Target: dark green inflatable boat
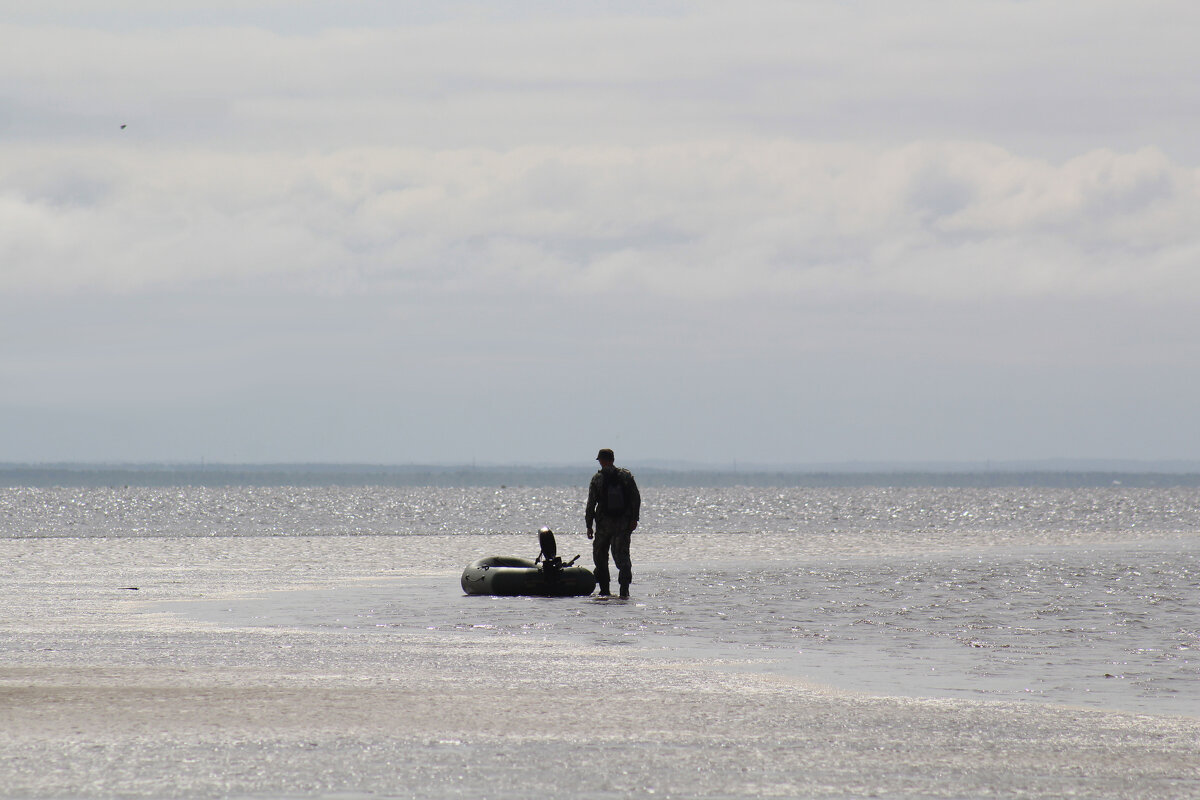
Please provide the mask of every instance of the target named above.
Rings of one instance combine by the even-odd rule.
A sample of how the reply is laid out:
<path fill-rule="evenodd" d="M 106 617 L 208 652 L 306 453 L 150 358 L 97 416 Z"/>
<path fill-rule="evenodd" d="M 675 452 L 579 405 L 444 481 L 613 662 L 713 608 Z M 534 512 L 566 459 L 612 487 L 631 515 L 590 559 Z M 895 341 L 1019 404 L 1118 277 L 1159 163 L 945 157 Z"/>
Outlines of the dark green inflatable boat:
<path fill-rule="evenodd" d="M 564 564 L 557 554 L 553 535 L 549 528 L 544 528 L 538 533 L 542 551 L 536 560 L 509 556 L 491 556 L 478 559 L 466 567 L 461 578 L 462 589 L 467 595 L 528 596 L 579 596 L 591 594 L 597 584 L 592 573 L 584 567 L 573 566 L 579 556 Z"/>

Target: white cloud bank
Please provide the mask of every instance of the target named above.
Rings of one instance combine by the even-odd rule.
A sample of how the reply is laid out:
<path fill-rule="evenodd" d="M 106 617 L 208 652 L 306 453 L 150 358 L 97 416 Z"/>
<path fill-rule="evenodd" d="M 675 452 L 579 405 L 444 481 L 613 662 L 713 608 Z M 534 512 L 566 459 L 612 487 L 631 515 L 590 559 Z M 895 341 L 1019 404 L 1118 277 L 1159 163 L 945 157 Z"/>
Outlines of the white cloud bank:
<path fill-rule="evenodd" d="M 1149 148 L 1131 153 L 1095 151 L 1056 165 L 979 143 L 919 143 L 888 148 L 743 141 L 634 148 L 522 148 L 510 151 L 363 149 L 321 155 L 227 154 L 193 150 L 142 153 L 135 148 L 7 148 L 0 180 L 0 288 L 19 292 L 164 290 L 217 280 L 250 285 L 286 278 L 299 292 L 336 293 L 533 289 L 552 295 L 634 290 L 680 299 L 789 294 L 836 298 L 863 292 L 930 299 L 1133 297 L 1147 301 L 1200 300 L 1200 174 Z"/>

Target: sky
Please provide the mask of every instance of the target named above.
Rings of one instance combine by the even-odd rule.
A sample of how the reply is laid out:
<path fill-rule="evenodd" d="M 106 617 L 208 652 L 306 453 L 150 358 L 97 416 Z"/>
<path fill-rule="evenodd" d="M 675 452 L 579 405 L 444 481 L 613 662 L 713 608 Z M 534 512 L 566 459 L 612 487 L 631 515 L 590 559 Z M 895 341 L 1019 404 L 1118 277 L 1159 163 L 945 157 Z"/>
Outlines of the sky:
<path fill-rule="evenodd" d="M 490 2 L 214 0 L 0 3 L 0 462 L 278 462 L 591 464 L 597 447 L 614 447 L 619 464 L 662 460 L 730 464 L 1200 458 L 1200 47 L 1200 4 L 1183 1 L 869 0 L 798 2 Z"/>

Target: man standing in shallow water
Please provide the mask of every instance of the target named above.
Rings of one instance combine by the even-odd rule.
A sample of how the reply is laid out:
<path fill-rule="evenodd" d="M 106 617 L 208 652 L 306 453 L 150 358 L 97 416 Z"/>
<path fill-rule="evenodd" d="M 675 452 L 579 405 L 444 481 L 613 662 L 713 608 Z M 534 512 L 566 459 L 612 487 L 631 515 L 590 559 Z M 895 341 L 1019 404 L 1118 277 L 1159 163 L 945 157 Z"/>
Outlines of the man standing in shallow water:
<path fill-rule="evenodd" d="M 597 460 L 601 467 L 591 479 L 585 514 L 588 539 L 593 540 L 593 557 L 600 596 L 610 596 L 609 551 L 618 570 L 618 579 L 621 597 L 628 597 L 632 574 L 629 550 L 631 533 L 637 528 L 640 515 L 640 493 L 633 475 L 626 469 L 614 467 L 615 457 L 611 449 L 605 448 L 598 451 Z"/>

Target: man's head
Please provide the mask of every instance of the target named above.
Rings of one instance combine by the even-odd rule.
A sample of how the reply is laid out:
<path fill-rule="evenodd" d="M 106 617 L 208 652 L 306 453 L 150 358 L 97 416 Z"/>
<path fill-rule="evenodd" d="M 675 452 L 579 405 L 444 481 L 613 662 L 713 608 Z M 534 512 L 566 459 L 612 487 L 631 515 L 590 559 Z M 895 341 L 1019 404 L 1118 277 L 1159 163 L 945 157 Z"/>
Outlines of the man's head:
<path fill-rule="evenodd" d="M 600 462 L 602 466 L 607 465 L 612 465 L 615 461 L 614 451 L 608 448 L 604 448 L 599 450 L 596 460 Z"/>

